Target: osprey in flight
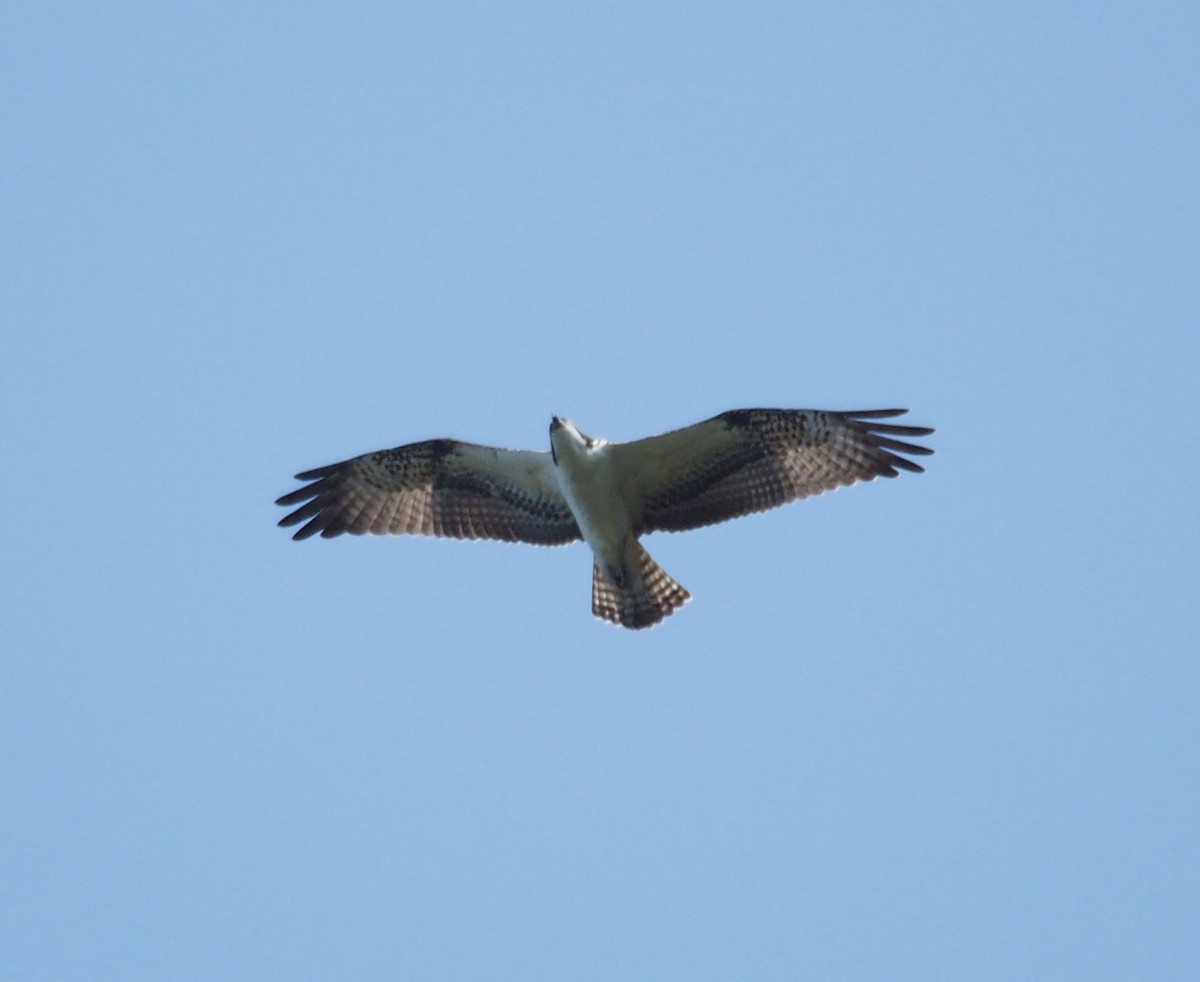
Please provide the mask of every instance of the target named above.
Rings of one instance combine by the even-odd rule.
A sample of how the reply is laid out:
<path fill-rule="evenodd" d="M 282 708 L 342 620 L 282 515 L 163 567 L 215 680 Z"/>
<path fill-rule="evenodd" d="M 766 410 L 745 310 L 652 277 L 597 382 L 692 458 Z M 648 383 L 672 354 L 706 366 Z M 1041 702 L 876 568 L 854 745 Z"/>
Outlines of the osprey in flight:
<path fill-rule="evenodd" d="M 897 476 L 899 469 L 922 473 L 924 468 L 901 454 L 928 455 L 933 450 L 895 438 L 927 436 L 933 429 L 876 422 L 906 413 L 899 409 L 846 412 L 814 410 L 747 409 L 727 412 L 692 426 L 629 443 L 612 443 L 584 435 L 568 419 L 552 418 L 549 452 L 508 450 L 442 438 L 379 451 L 295 475 L 308 484 L 279 498 L 276 504 L 296 508 L 278 523 L 286 528 L 304 523 L 293 539 L 369 533 L 418 534 L 556 545 L 584 539 L 594 554 L 592 608 L 595 616 L 634 630 L 655 625 L 691 598 L 688 592 L 660 568 L 638 540 L 652 531 L 684 531 L 774 507 L 861 480 Z"/>

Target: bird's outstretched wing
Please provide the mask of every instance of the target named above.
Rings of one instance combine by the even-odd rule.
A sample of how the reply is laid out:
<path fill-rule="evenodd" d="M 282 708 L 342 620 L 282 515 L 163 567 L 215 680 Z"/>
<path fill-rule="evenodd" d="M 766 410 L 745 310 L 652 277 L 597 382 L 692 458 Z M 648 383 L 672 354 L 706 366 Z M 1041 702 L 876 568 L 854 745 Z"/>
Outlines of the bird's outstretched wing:
<path fill-rule="evenodd" d="M 929 435 L 933 429 L 874 422 L 903 414 L 907 410 L 895 409 L 847 412 L 812 410 L 748 409 L 730 411 L 690 427 L 614 447 L 621 468 L 631 486 L 632 498 L 639 503 L 634 523 L 637 532 L 688 530 L 774 507 L 831 489 L 880 476 L 895 477 L 900 469 L 921 473 L 922 467 L 903 455 L 931 455 L 932 449 L 895 439 Z"/>
<path fill-rule="evenodd" d="M 580 531 L 558 487 L 549 453 L 508 450 L 440 439 L 378 451 L 296 475 L 297 480 L 312 482 L 276 500 L 285 507 L 301 505 L 278 522 L 284 528 L 305 523 L 292 537 L 302 540 L 318 533 L 327 538 L 342 534 L 419 534 L 471 539 L 492 539 L 546 545 L 562 544 L 581 538 Z"/>

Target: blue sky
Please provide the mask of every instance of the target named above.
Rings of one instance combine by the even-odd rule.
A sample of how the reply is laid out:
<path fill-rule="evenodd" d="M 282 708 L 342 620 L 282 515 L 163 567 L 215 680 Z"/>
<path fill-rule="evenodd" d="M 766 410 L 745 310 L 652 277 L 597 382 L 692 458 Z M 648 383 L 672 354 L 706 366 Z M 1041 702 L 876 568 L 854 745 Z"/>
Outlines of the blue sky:
<path fill-rule="evenodd" d="M 1193 978 L 1200 955 L 1197 543 L 1200 213 L 1200 17 L 1194 4 L 723 4 L 89 5 L 9 4 L 0 12 L 2 321 L 0 396 L 5 457 L 0 706 L 0 964 L 15 978 L 840 978 Z M 543 450 L 552 413 L 608 439 L 635 439 L 740 406 L 893 407 L 938 430 L 927 474 L 858 486 L 758 517 L 646 545 L 695 600 L 658 629 L 633 634 L 592 619 L 588 552 L 413 538 L 290 542 L 273 503 L 297 470 L 436 435 Z"/>

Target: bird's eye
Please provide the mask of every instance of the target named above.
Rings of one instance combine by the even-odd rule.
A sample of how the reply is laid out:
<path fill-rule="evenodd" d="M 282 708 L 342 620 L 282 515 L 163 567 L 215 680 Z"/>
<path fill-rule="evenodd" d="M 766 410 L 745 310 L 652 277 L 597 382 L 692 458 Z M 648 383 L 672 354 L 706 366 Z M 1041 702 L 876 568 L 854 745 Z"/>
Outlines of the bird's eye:
<path fill-rule="evenodd" d="M 589 449 L 594 449 L 596 442 L 593 438 L 586 438 L 586 447 Z"/>

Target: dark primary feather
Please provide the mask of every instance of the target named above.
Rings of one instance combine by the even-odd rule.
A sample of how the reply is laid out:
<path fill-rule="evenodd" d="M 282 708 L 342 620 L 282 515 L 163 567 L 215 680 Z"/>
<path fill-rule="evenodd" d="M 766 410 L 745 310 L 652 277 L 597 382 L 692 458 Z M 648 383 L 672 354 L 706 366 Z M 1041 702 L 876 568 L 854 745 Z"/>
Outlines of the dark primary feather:
<path fill-rule="evenodd" d="M 906 410 L 896 409 L 841 412 L 813 410 L 752 409 L 731 411 L 667 436 L 663 446 L 675 446 L 671 476 L 646 488 L 638 532 L 685 530 L 772 508 L 809 495 L 881 476 L 896 477 L 900 470 L 923 472 L 922 466 L 902 455 L 929 455 L 932 449 L 895 438 L 927 436 L 932 428 L 873 422 L 903 414 Z"/>
<path fill-rule="evenodd" d="M 546 455 L 520 451 L 507 451 L 449 440 L 433 440 L 370 453 L 346 461 L 300 473 L 296 480 L 312 482 L 276 500 L 278 505 L 298 507 L 277 523 L 285 528 L 305 523 L 292 537 L 299 540 L 318 534 L 326 538 L 344 534 L 420 534 L 472 539 L 481 538 L 546 545 L 563 544 L 581 537 L 567 503 L 544 477 Z"/>

